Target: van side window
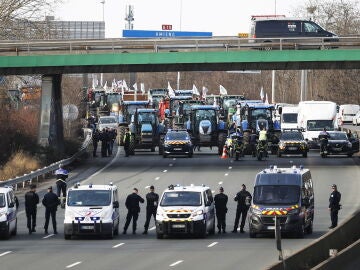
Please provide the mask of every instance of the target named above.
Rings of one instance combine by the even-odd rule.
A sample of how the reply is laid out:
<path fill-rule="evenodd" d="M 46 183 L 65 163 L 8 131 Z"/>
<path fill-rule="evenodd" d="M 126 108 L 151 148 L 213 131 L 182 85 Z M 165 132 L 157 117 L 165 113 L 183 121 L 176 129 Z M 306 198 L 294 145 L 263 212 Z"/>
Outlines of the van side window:
<path fill-rule="evenodd" d="M 210 205 L 213 201 L 213 198 L 212 193 L 210 189 L 209 189 L 206 191 L 207 195 L 207 197 Z"/>
<path fill-rule="evenodd" d="M 308 22 L 304 22 L 303 24 L 304 28 L 304 32 L 309 32 L 314 33 L 318 31 L 319 29 L 315 24 Z"/>

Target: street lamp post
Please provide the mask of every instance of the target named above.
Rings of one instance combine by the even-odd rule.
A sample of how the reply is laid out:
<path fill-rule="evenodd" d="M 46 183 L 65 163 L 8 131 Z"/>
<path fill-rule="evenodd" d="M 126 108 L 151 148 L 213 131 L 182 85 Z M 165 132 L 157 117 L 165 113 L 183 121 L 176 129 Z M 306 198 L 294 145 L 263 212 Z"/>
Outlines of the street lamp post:
<path fill-rule="evenodd" d="M 101 3 L 103 7 L 102 8 L 102 20 L 104 23 L 104 10 L 105 0 L 103 0 L 99 3 Z"/>

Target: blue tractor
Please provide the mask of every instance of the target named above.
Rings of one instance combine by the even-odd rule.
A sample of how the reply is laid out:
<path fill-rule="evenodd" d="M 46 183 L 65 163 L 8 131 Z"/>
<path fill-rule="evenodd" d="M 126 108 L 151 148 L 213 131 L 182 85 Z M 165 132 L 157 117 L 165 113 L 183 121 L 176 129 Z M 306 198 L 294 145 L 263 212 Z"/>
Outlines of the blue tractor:
<path fill-rule="evenodd" d="M 137 109 L 133 115 L 129 127 L 131 133 L 130 146 L 129 145 L 131 155 L 135 155 L 135 149 L 149 149 L 153 152 L 155 152 L 155 147 L 160 145 L 160 137 L 166 133 L 165 128 L 163 124 L 159 123 L 158 114 L 158 109 Z"/>
<path fill-rule="evenodd" d="M 268 149 L 270 149 L 272 154 L 276 154 L 278 147 L 279 138 L 281 133 L 281 127 L 278 121 L 274 120 L 274 116 L 275 108 L 273 105 L 255 102 L 243 103 L 240 110 L 240 114 L 241 128 L 243 132 L 244 136 L 245 148 L 245 153 L 250 155 L 251 151 L 249 141 L 250 134 L 252 130 L 258 134 L 263 127 L 267 132 Z"/>
<path fill-rule="evenodd" d="M 186 123 L 186 127 L 191 136 L 192 141 L 194 146 L 210 146 L 208 147 L 217 146 L 218 148 L 218 154 L 221 155 L 224 147 L 227 135 L 227 130 L 226 123 L 222 120 L 220 120 L 220 109 L 218 106 L 204 105 L 192 105 L 190 113 L 190 119 Z"/>

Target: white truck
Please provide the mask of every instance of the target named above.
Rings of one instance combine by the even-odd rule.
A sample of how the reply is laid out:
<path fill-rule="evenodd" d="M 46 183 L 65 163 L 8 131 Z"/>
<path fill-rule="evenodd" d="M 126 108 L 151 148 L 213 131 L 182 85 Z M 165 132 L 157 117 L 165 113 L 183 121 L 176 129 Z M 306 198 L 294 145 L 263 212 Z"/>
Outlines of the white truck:
<path fill-rule="evenodd" d="M 282 131 L 288 129 L 296 129 L 298 125 L 297 119 L 298 117 L 298 110 L 299 110 L 298 106 L 285 106 L 280 108 L 279 109 L 280 117 L 281 129 Z"/>
<path fill-rule="evenodd" d="M 83 185 L 77 184 L 73 187 L 69 188 L 67 192 L 64 223 L 64 238 L 67 240 L 76 235 L 99 235 L 111 238 L 119 233 L 119 207 L 117 186 L 110 184 L 108 185 Z"/>
<path fill-rule="evenodd" d="M 356 113 L 360 111 L 360 105 L 354 104 L 344 104 L 339 106 L 338 114 L 337 115 L 338 125 L 344 125 L 342 124 L 352 123 L 353 118 L 356 114 Z"/>
<path fill-rule="evenodd" d="M 319 148 L 318 137 L 319 133 L 325 128 L 329 131 L 332 130 L 336 130 L 338 127 L 336 119 L 337 109 L 336 103 L 329 101 L 302 101 L 299 103 L 298 120 L 298 128 L 302 129 L 304 137 L 308 142 L 309 148 Z"/>

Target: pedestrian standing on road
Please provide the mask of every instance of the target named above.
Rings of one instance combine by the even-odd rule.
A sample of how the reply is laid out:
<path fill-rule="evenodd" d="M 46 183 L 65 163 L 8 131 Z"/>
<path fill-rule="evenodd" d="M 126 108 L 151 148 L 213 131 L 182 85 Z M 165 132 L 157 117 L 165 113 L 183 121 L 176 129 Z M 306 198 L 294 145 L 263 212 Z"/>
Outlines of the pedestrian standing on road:
<path fill-rule="evenodd" d="M 97 129 L 93 132 L 92 136 L 93 150 L 93 157 L 97 157 L 96 152 L 97 154 L 97 149 L 99 140 L 100 138 L 100 134 L 98 129 Z"/>
<path fill-rule="evenodd" d="M 129 129 L 128 126 L 125 130 L 124 141 L 124 146 L 125 156 L 128 157 L 129 157 L 130 153 L 130 146 L 131 134 Z"/>
<path fill-rule="evenodd" d="M 237 193 L 234 199 L 237 203 L 237 208 L 235 221 L 234 226 L 233 233 L 237 233 L 237 231 L 239 223 L 240 215 L 241 217 L 240 232 L 244 234 L 244 227 L 247 215 L 248 210 L 249 210 L 252 197 L 250 193 L 246 190 L 246 188 L 245 184 L 242 184 L 242 188 L 240 192 Z"/>
<path fill-rule="evenodd" d="M 49 187 L 47 192 L 44 196 L 42 203 L 45 207 L 45 223 L 44 227 L 45 231 L 45 234 L 48 234 L 48 228 L 50 217 L 51 216 L 54 234 L 58 234 L 57 233 L 56 214 L 57 208 L 60 203 L 58 196 L 55 196 L 57 195 L 53 193 L 52 187 Z"/>
<path fill-rule="evenodd" d="M 110 128 L 109 135 L 109 153 L 108 151 L 109 156 L 111 156 L 113 151 L 113 147 L 117 136 L 117 132 L 116 129 L 112 128 L 111 130 Z"/>
<path fill-rule="evenodd" d="M 101 142 L 101 153 L 102 157 L 107 157 L 107 135 L 106 130 L 104 127 L 101 132 L 100 138 Z"/>
<path fill-rule="evenodd" d="M 146 208 L 146 221 L 144 226 L 144 230 L 143 234 L 147 234 L 151 217 L 153 216 L 154 218 L 154 222 L 156 219 L 156 214 L 159 198 L 159 196 L 156 192 L 155 194 L 155 190 L 154 186 L 150 186 L 150 192 L 146 194 L 146 199 L 147 203 Z"/>
<path fill-rule="evenodd" d="M 57 196 L 60 198 L 62 192 L 63 199 L 64 198 L 66 198 L 66 192 L 67 184 L 66 179 L 68 178 L 68 174 L 69 172 L 65 169 L 64 169 L 62 164 L 60 164 L 59 167 L 59 169 L 55 171 L 56 179 L 57 192 Z"/>
<path fill-rule="evenodd" d="M 214 199 L 217 221 L 218 233 L 220 234 L 221 232 L 226 233 L 226 214 L 228 209 L 227 208 L 228 197 L 225 193 L 224 195 L 224 191 L 223 187 L 220 187 L 219 189 L 219 193 L 215 195 Z"/>
<path fill-rule="evenodd" d="M 136 230 L 138 215 L 139 217 L 140 207 L 139 203 L 144 203 L 144 199 L 140 196 L 138 194 L 138 189 L 134 188 L 132 194 L 128 195 L 126 200 L 125 205 L 128 210 L 128 212 L 126 218 L 126 222 L 124 228 L 123 234 L 126 234 L 129 225 L 132 218 L 133 224 L 132 228 L 133 230 L 133 234 L 136 234 Z"/>
<path fill-rule="evenodd" d="M 252 156 L 255 157 L 256 155 L 256 147 L 257 135 L 254 129 L 253 130 L 252 128 L 251 133 L 249 136 L 249 142 Z"/>
<path fill-rule="evenodd" d="M 37 185 L 34 184 L 30 185 L 30 191 L 28 191 L 25 195 L 25 209 L 27 220 L 27 227 L 29 231 L 29 234 L 32 234 L 32 232 L 36 232 L 35 228 L 36 226 L 37 205 L 39 202 L 39 197 L 37 193 L 36 192 L 36 186 Z"/>
<path fill-rule="evenodd" d="M 341 203 L 340 205 L 341 197 L 341 193 L 337 190 L 337 186 L 338 185 L 334 184 L 331 186 L 332 190 L 329 200 L 329 208 L 331 220 L 331 225 L 328 229 L 332 229 L 336 227 L 338 222 L 338 212 L 341 208 Z"/>

